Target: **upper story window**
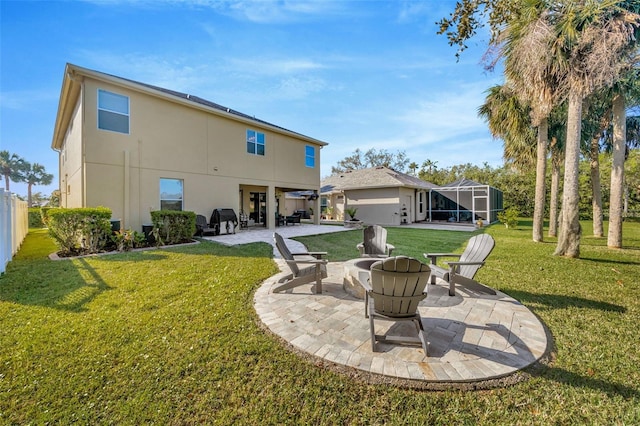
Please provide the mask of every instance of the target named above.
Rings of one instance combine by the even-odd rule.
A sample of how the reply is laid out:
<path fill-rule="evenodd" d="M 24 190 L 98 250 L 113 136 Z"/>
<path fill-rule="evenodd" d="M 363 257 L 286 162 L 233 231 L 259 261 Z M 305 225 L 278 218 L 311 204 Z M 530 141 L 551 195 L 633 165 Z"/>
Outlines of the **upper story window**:
<path fill-rule="evenodd" d="M 306 147 L 305 145 L 305 165 L 308 167 L 314 168 L 315 166 L 315 147 L 307 145 Z"/>
<path fill-rule="evenodd" d="M 247 141 L 247 153 L 258 155 L 265 156 L 265 137 L 264 133 L 257 132 L 253 130 L 247 130 L 246 143 Z"/>
<path fill-rule="evenodd" d="M 100 129 L 129 134 L 129 97 L 106 91 L 98 88 L 98 128 Z"/>
<path fill-rule="evenodd" d="M 170 210 L 183 211 L 183 180 L 179 179 L 160 178 L 160 210 Z"/>

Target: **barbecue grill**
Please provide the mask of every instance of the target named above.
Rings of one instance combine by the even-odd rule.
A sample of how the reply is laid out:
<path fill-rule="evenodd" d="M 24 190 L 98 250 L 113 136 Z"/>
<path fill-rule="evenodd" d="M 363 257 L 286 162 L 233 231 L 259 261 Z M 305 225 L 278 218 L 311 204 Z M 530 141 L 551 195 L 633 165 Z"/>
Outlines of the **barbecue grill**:
<path fill-rule="evenodd" d="M 222 228 L 223 224 L 227 234 L 235 234 L 235 229 L 238 224 L 238 219 L 236 214 L 233 209 L 225 208 L 220 209 L 214 209 L 211 217 L 209 226 L 214 229 L 214 235 L 220 235 Z"/>

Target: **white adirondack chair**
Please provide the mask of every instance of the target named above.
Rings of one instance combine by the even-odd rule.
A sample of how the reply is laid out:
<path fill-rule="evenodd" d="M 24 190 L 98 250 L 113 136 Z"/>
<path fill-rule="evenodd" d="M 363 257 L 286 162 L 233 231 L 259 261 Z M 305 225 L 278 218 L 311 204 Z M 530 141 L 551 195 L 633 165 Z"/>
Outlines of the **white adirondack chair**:
<path fill-rule="evenodd" d="M 445 253 L 424 253 L 425 257 L 430 259 L 431 277 L 431 284 L 436 284 L 436 277 L 440 277 L 445 281 L 449 283 L 449 296 L 455 296 L 455 285 L 457 284 L 475 291 L 496 295 L 494 290 L 474 280 L 475 273 L 484 265 L 485 261 L 495 246 L 495 240 L 488 234 L 479 234 L 469 239 L 466 248 L 462 254 Z M 449 268 L 443 268 L 436 265 L 437 259 L 441 257 L 458 257 L 458 261 L 445 262 Z"/>

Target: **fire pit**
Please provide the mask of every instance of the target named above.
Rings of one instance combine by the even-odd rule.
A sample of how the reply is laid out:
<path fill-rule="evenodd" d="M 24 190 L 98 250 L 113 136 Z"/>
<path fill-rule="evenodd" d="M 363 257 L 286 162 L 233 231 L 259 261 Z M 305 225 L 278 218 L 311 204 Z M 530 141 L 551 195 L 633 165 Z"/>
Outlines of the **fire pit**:
<path fill-rule="evenodd" d="M 344 262 L 344 268 L 343 289 L 349 294 L 360 299 L 364 299 L 365 295 L 365 290 L 361 283 L 369 279 L 370 271 L 371 266 L 376 262 L 382 260 L 378 258 L 358 258 Z"/>

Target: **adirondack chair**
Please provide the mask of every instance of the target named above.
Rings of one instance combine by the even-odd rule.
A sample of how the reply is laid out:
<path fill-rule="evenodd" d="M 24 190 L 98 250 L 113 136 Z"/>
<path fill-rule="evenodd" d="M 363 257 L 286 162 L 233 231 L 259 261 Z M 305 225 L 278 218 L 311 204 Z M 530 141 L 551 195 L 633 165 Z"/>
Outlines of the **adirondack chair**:
<path fill-rule="evenodd" d="M 449 283 L 449 296 L 455 296 L 455 285 L 457 284 L 475 291 L 496 295 L 496 291 L 482 284 L 473 279 L 476 273 L 484 264 L 486 259 L 494 248 L 495 242 L 493 238 L 487 234 L 479 234 L 469 239 L 466 248 L 462 254 L 445 253 L 424 253 L 425 257 L 430 259 L 431 277 L 431 284 L 435 284 L 437 276 Z M 436 265 L 437 259 L 441 257 L 459 257 L 458 261 L 445 262 L 449 268 L 443 268 Z"/>
<path fill-rule="evenodd" d="M 310 283 L 315 281 L 314 292 L 318 294 L 322 293 L 322 279 L 327 278 L 327 269 L 326 267 L 328 260 L 322 258 L 328 253 L 324 252 L 315 252 L 293 253 L 289 250 L 280 234 L 274 232 L 274 239 L 276 248 L 291 270 L 290 274 L 280 280 L 280 285 L 273 289 L 273 293 L 284 291 L 301 285 Z"/>
<path fill-rule="evenodd" d="M 429 280 L 430 270 L 429 266 L 415 259 L 404 256 L 388 257 L 371 265 L 370 281 L 363 283 L 366 291 L 365 296 L 365 317 L 369 317 L 370 325 L 372 351 L 376 352 L 376 342 L 380 341 L 407 344 L 420 344 L 427 356 L 427 343 L 425 333 L 418 310 L 418 303 L 427 296 L 425 288 Z M 416 327 L 419 337 L 383 335 L 376 335 L 374 318 L 392 321 L 412 321 Z"/>
<path fill-rule="evenodd" d="M 386 242 L 387 236 L 387 230 L 379 225 L 370 225 L 365 228 L 363 232 L 363 242 L 357 245 L 361 257 L 389 257 L 395 248 L 394 246 Z"/>

